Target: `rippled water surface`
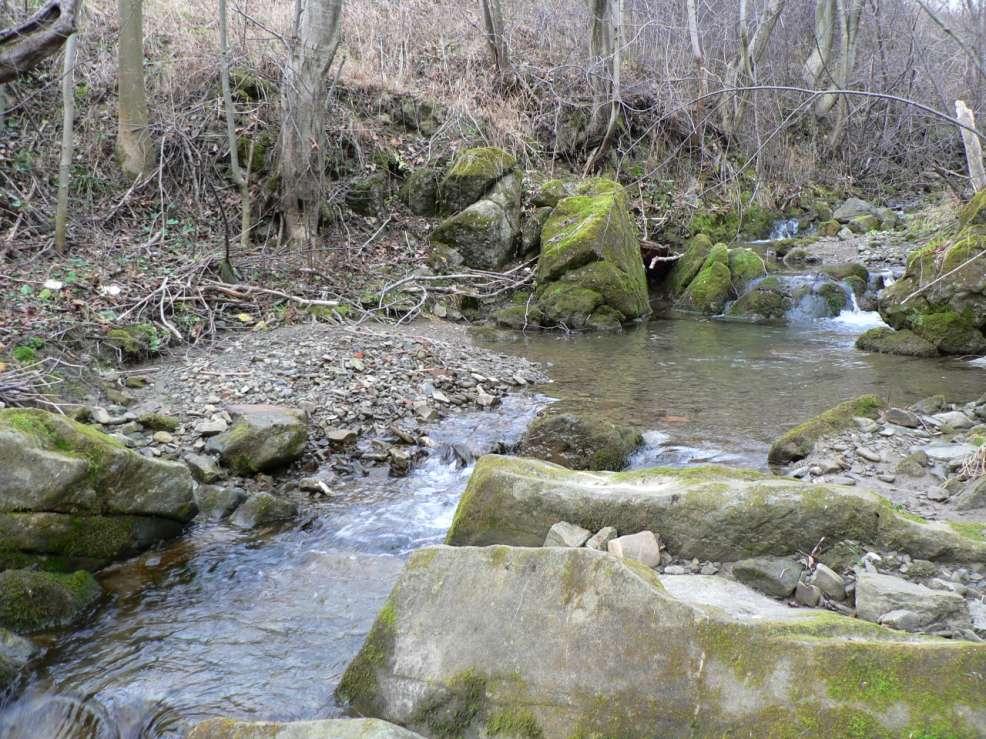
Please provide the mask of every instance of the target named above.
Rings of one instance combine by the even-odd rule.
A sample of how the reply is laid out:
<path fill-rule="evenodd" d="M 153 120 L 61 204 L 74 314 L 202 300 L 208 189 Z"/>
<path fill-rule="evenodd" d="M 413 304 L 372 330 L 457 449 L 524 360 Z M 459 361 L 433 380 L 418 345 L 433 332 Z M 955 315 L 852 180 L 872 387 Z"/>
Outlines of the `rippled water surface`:
<path fill-rule="evenodd" d="M 219 715 L 264 719 L 304 719 L 338 714 L 331 694 L 344 668 L 358 648 L 410 550 L 441 541 L 471 468 L 437 453 L 405 479 L 373 476 L 337 489 L 338 495 L 284 531 L 244 533 L 223 525 L 199 525 L 179 542 L 116 568 L 102 576 L 110 597 L 85 628 L 50 640 L 52 648 L 38 665 L 23 696 L 0 712 L 0 737 L 132 737 L 182 735 L 197 718 Z M 650 430 L 633 466 L 711 462 L 764 466 L 767 443 L 780 430 L 849 397 L 871 391 L 900 404 L 946 390 L 956 400 L 986 392 L 986 365 L 963 361 L 907 359 L 860 353 L 851 348 L 856 334 L 873 317 L 849 316 L 795 329 L 713 321 L 656 321 L 618 336 L 565 336 L 486 332 L 476 336 L 481 345 L 550 363 L 554 383 L 545 390 L 565 408 L 596 411 Z M 440 444 L 461 444 L 480 454 L 498 442 L 516 442 L 544 398 L 514 396 L 493 412 L 467 414 L 441 422 L 430 435 Z"/>

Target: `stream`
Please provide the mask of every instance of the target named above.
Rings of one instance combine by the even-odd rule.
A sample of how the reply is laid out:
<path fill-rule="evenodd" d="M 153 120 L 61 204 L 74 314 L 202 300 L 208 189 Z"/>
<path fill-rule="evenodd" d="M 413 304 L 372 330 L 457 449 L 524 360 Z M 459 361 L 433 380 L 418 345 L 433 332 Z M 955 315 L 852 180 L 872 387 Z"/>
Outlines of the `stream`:
<path fill-rule="evenodd" d="M 407 478 L 393 479 L 381 473 L 338 487 L 330 501 L 310 509 L 297 523 L 276 531 L 243 532 L 223 524 L 196 524 L 182 540 L 105 571 L 100 578 L 110 597 L 84 628 L 47 637 L 48 652 L 36 664 L 24 692 L 0 712 L 0 737 L 90 737 L 94 739 L 182 736 L 197 719 L 220 715 L 251 719 L 294 720 L 340 715 L 332 693 L 345 666 L 358 649 L 410 550 L 441 542 L 471 470 L 469 457 L 517 441 L 547 396 L 514 395 L 493 411 L 465 413 L 440 422 L 429 432 L 440 448 Z M 768 443 L 778 432 L 852 396 L 873 392 L 902 405 L 943 390 L 956 402 L 979 396 L 986 385 L 986 365 L 957 359 L 929 360 L 860 353 L 852 347 L 856 336 L 879 319 L 849 308 L 836 318 L 777 327 L 716 320 L 653 320 L 624 334 L 567 336 L 477 330 L 477 345 L 546 363 L 553 384 L 538 388 L 565 409 L 596 412 L 649 430 L 632 465 L 716 463 L 764 468 Z"/>

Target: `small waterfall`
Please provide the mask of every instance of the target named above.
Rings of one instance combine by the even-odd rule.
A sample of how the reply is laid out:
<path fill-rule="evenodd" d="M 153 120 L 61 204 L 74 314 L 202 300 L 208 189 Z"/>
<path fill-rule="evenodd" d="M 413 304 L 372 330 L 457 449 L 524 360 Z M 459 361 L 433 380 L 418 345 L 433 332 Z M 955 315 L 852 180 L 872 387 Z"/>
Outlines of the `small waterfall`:
<path fill-rule="evenodd" d="M 849 329 L 863 331 L 873 328 L 881 327 L 886 325 L 877 311 L 864 311 L 860 308 L 855 293 L 846 282 L 839 283 L 846 292 L 848 301 L 847 307 L 831 321 L 833 323 Z"/>
<path fill-rule="evenodd" d="M 798 237 L 800 226 L 798 219 L 781 219 L 774 222 L 767 241 L 774 241 Z"/>

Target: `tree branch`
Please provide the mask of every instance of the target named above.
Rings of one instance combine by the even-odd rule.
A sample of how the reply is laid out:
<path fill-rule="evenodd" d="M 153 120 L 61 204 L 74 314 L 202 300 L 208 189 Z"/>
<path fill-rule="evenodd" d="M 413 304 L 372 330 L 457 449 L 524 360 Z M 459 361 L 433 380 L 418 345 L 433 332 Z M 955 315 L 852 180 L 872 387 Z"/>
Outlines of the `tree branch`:
<path fill-rule="evenodd" d="M 75 32 L 82 0 L 50 0 L 41 9 L 20 24 L 7 29 L 0 30 L 0 84 L 13 80 L 59 50 L 65 42 Z"/>

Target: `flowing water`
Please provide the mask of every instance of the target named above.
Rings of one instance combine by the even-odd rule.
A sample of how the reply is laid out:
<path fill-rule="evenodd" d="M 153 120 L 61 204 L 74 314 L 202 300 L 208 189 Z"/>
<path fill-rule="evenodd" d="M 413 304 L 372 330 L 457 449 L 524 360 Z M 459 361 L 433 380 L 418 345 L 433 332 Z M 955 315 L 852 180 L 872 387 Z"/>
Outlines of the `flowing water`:
<path fill-rule="evenodd" d="M 35 665 L 25 692 L 0 713 L 1 737 L 150 737 L 182 735 L 192 721 L 215 715 L 281 720 L 323 717 L 340 713 L 331 693 L 344 667 L 357 650 L 410 550 L 441 541 L 470 472 L 469 455 L 486 452 L 499 442 L 514 443 L 546 398 L 518 395 L 491 412 L 465 414 L 439 423 L 430 434 L 457 454 L 435 454 L 404 480 L 374 476 L 338 488 L 336 496 L 284 531 L 242 533 L 223 524 L 196 525 L 180 542 L 117 567 L 101 576 L 110 596 L 85 628 L 49 638 L 50 651 Z M 783 327 L 708 320 L 657 320 L 619 335 L 566 336 L 499 332 L 477 333 L 477 343 L 547 363 L 554 383 L 543 389 L 565 409 L 596 412 L 648 429 L 645 446 L 634 456 L 633 466 L 714 462 L 764 467 L 767 444 L 778 431 L 847 398 L 871 391 L 900 404 L 946 390 L 956 401 L 980 395 L 986 388 L 986 365 L 962 361 L 912 359 L 860 353 L 851 347 L 862 326 L 876 319 L 855 308 L 834 319 Z"/>

